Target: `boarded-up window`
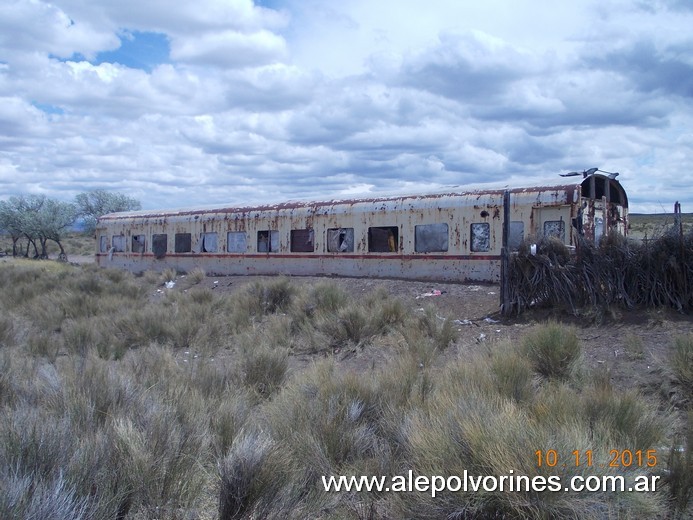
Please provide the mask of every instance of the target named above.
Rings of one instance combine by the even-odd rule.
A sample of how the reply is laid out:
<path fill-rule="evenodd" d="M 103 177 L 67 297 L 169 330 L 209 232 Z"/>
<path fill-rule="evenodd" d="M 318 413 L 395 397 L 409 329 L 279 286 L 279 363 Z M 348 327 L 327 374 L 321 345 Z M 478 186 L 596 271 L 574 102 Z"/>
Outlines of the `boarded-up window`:
<path fill-rule="evenodd" d="M 145 235 L 133 235 L 131 241 L 131 251 L 134 253 L 145 253 Z"/>
<path fill-rule="evenodd" d="M 471 223 L 471 251 L 476 252 L 485 252 L 490 250 L 490 224 L 486 223 Z"/>
<path fill-rule="evenodd" d="M 257 252 L 279 252 L 279 232 L 275 230 L 264 230 L 262 231 L 258 231 L 257 236 Z"/>
<path fill-rule="evenodd" d="M 444 223 L 420 225 L 415 226 L 415 252 L 443 252 L 448 251 L 448 225 Z"/>
<path fill-rule="evenodd" d="M 368 248 L 369 252 L 396 252 L 398 249 L 398 228 L 395 226 L 387 226 L 385 227 L 370 227 L 368 231 Z"/>
<path fill-rule="evenodd" d="M 290 237 L 290 248 L 291 252 L 314 252 L 314 231 L 311 229 L 298 229 L 296 230 L 291 230 Z"/>
<path fill-rule="evenodd" d="M 327 248 L 328 252 L 354 252 L 354 228 L 333 228 L 327 230 Z"/>
<path fill-rule="evenodd" d="M 114 252 L 125 252 L 126 248 L 126 240 L 124 235 L 114 235 L 112 238 L 112 246 Z"/>
<path fill-rule="evenodd" d="M 564 221 L 560 220 L 556 221 L 544 221 L 544 234 L 546 237 L 551 236 L 558 238 L 561 242 L 565 242 L 565 230 Z"/>
<path fill-rule="evenodd" d="M 175 238 L 174 249 L 175 253 L 182 253 L 191 252 L 191 233 L 176 233 Z"/>
<path fill-rule="evenodd" d="M 108 246 L 108 237 L 105 235 L 101 235 L 99 241 L 99 252 L 104 253 L 108 252 L 109 247 Z"/>
<path fill-rule="evenodd" d="M 166 255 L 167 249 L 167 234 L 154 234 L 152 237 L 152 252 L 156 258 L 162 258 Z"/>
<path fill-rule="evenodd" d="M 524 222 L 520 221 L 510 221 L 510 233 L 508 239 L 508 246 L 511 251 L 515 251 L 519 250 L 520 245 L 524 239 Z"/>
<path fill-rule="evenodd" d="M 202 233 L 200 239 L 200 245 L 199 243 L 200 252 L 205 253 L 205 252 L 209 253 L 218 252 L 218 236 L 216 232 L 210 232 L 208 233 Z"/>
<path fill-rule="evenodd" d="M 245 253 L 247 250 L 247 238 L 245 232 L 228 232 L 227 237 L 227 252 L 232 253 Z"/>

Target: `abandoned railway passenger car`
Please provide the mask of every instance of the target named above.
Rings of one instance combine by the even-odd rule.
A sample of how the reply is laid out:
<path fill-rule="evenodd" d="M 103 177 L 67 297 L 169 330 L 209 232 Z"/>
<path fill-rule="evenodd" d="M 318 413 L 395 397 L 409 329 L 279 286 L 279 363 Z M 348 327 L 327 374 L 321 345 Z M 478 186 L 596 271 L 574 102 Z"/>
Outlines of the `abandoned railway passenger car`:
<path fill-rule="evenodd" d="M 100 266 L 125 268 L 133 271 L 173 269 L 185 272 L 199 266 L 210 274 L 244 274 L 329 275 L 451 281 L 499 281 L 503 228 L 503 190 L 478 190 L 466 192 L 330 201 L 297 202 L 259 206 L 113 213 L 99 219 L 97 227 L 97 262 Z M 594 241 L 612 227 L 624 233 L 627 228 L 627 196 L 619 181 L 593 173 L 576 184 L 510 189 L 509 248 L 516 248 L 525 237 L 556 236 L 568 246 L 575 246 L 580 235 Z"/>

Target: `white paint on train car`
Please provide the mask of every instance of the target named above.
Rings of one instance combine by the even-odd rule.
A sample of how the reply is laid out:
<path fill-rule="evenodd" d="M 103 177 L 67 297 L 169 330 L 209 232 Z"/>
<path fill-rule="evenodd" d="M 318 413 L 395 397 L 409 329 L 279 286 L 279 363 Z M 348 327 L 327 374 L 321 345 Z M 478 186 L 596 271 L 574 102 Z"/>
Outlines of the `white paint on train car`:
<path fill-rule="evenodd" d="M 200 266 L 210 274 L 266 274 L 383 277 L 454 281 L 478 281 L 497 282 L 499 278 L 502 231 L 503 190 L 479 191 L 336 201 L 293 202 L 253 207 L 218 207 L 120 213 L 101 217 L 97 226 L 97 260 L 99 264 L 136 271 L 172 268 L 185 272 Z M 511 243 L 516 245 L 523 239 L 551 233 L 569 246 L 575 246 L 580 235 L 593 239 L 612 227 L 625 234 L 627 227 L 627 196 L 618 181 L 588 178 L 576 184 L 510 189 Z M 445 245 L 423 246 L 416 239 L 445 230 L 447 237 L 427 237 L 427 243 Z M 342 247 L 330 247 L 331 240 Z M 117 251 L 107 254 L 117 244 Z"/>

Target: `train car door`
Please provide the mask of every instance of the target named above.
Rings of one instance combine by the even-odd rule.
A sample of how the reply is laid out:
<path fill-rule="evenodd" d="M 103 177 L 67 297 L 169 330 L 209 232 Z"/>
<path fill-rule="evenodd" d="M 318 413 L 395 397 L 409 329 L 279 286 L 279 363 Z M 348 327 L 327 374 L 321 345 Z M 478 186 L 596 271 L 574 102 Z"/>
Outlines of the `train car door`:
<path fill-rule="evenodd" d="M 537 237 L 553 236 L 557 238 L 566 245 L 570 245 L 571 241 L 569 206 L 563 207 L 539 207 L 533 208 L 533 220 L 535 224 L 535 233 Z"/>

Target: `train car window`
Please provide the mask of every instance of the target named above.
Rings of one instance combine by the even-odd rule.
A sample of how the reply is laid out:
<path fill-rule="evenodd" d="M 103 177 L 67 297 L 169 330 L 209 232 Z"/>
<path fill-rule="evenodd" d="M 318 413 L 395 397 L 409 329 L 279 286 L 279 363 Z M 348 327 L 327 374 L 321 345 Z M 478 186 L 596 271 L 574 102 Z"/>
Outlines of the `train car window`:
<path fill-rule="evenodd" d="M 195 253 L 217 253 L 217 233 L 202 233 L 200 236 L 200 240 L 195 246 Z"/>
<path fill-rule="evenodd" d="M 257 236 L 257 252 L 279 252 L 279 232 L 275 230 L 264 230 L 262 231 L 258 231 Z"/>
<path fill-rule="evenodd" d="M 397 252 L 399 239 L 398 234 L 398 228 L 395 226 L 387 226 L 383 227 L 370 227 L 368 230 L 368 252 Z"/>
<path fill-rule="evenodd" d="M 152 252 L 158 259 L 162 258 L 166 255 L 167 249 L 167 240 L 168 242 L 167 234 L 153 234 L 152 239 Z"/>
<path fill-rule="evenodd" d="M 108 237 L 105 235 L 101 235 L 99 241 L 99 252 L 104 253 L 108 252 Z"/>
<path fill-rule="evenodd" d="M 298 229 L 294 230 L 291 230 L 290 237 L 290 252 L 314 252 L 314 233 L 313 229 Z"/>
<path fill-rule="evenodd" d="M 471 251 L 476 252 L 485 252 L 490 250 L 490 223 L 471 223 Z"/>
<path fill-rule="evenodd" d="M 565 242 L 565 230 L 564 221 L 561 220 L 557 221 L 544 221 L 544 234 L 546 237 L 551 236 L 558 238 L 561 242 Z"/>
<path fill-rule="evenodd" d="M 245 253 L 247 250 L 247 237 L 245 232 L 228 232 L 227 237 L 227 252 L 232 253 Z"/>
<path fill-rule="evenodd" d="M 354 228 L 332 228 L 327 230 L 327 248 L 328 252 L 354 252 Z"/>
<path fill-rule="evenodd" d="M 133 235 L 131 241 L 131 251 L 134 253 L 145 253 L 145 235 Z"/>
<path fill-rule="evenodd" d="M 610 202 L 617 204 L 623 204 L 623 201 L 621 199 L 621 191 L 618 186 L 616 182 L 612 181 L 610 183 Z"/>
<path fill-rule="evenodd" d="M 508 239 L 508 246 L 511 251 L 517 251 L 524 239 L 524 222 L 520 221 L 510 221 L 510 231 Z"/>
<path fill-rule="evenodd" d="M 420 225 L 415 226 L 415 252 L 444 252 L 448 251 L 448 225 L 444 223 Z"/>
<path fill-rule="evenodd" d="M 114 252 L 125 252 L 126 248 L 126 241 L 124 235 L 114 235 L 112 238 L 112 246 Z"/>
<path fill-rule="evenodd" d="M 174 249 L 175 253 L 182 253 L 191 252 L 191 233 L 176 233 L 175 238 Z"/>

